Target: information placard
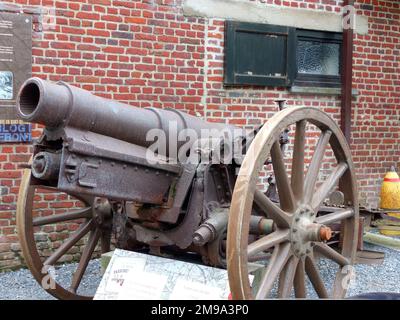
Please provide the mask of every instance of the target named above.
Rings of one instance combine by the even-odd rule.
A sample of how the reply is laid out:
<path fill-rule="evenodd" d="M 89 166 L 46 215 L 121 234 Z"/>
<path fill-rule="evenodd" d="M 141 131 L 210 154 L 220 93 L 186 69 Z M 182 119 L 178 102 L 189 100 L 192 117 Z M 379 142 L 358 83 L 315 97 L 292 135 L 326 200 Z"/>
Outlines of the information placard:
<path fill-rule="evenodd" d="M 18 13 L 10 13 L 0 12 L 0 119 L 16 119 L 15 107 L 15 102 L 16 96 L 21 86 L 25 80 L 31 76 L 32 70 L 32 19 L 31 15 L 26 15 Z"/>
<path fill-rule="evenodd" d="M 215 268 L 193 263 L 181 261 L 116 249 L 103 277 L 94 298 L 96 300 L 150 300 L 154 299 L 169 300 L 227 300 L 230 294 L 227 271 L 222 269 Z"/>

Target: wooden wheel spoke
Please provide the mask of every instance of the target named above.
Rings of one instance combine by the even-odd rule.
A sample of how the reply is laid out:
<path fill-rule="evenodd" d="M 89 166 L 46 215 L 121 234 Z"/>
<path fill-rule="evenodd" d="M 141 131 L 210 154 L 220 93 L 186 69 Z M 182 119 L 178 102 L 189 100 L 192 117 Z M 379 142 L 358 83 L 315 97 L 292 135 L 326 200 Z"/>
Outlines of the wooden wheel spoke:
<path fill-rule="evenodd" d="M 304 167 L 305 147 L 305 143 L 306 119 L 296 123 L 296 129 L 294 145 L 293 154 L 292 166 L 291 177 L 291 186 L 296 200 L 301 200 L 303 196 L 304 176 Z"/>
<path fill-rule="evenodd" d="M 334 170 L 331 174 L 322 185 L 318 188 L 316 192 L 312 198 L 312 207 L 314 211 L 318 212 L 319 208 L 324 200 L 326 199 L 333 190 L 338 183 L 340 178 L 341 178 L 348 168 L 348 167 L 347 163 L 343 162 L 341 162 Z"/>
<path fill-rule="evenodd" d="M 66 212 L 66 213 L 50 215 L 51 216 L 40 217 L 34 218 L 32 222 L 33 226 L 41 226 L 61 222 L 74 220 L 84 218 L 90 218 L 92 214 L 91 209 L 92 208 L 84 208 L 79 210 L 71 212 Z"/>
<path fill-rule="evenodd" d="M 307 292 L 306 286 L 305 283 L 305 269 L 304 260 L 300 259 L 298 264 L 296 270 L 294 281 L 294 285 L 295 297 L 298 298 L 306 298 Z"/>
<path fill-rule="evenodd" d="M 316 147 L 310 164 L 305 178 L 304 189 L 304 195 L 303 199 L 305 203 L 310 203 L 313 195 L 316 183 L 318 176 L 322 163 L 322 161 L 332 133 L 330 130 L 325 130 L 322 134 L 318 142 Z"/>
<path fill-rule="evenodd" d="M 317 217 L 316 221 L 317 223 L 327 225 L 335 223 L 345 219 L 347 219 L 354 216 L 354 210 L 351 208 L 347 209 L 345 209 L 331 213 Z"/>
<path fill-rule="evenodd" d="M 297 257 L 293 256 L 292 255 L 280 275 L 279 283 L 279 287 L 278 294 L 279 298 L 289 298 L 293 285 L 296 271 L 299 260 Z"/>
<path fill-rule="evenodd" d="M 75 294 L 81 282 L 83 276 L 87 268 L 89 262 L 98 242 L 101 234 L 100 230 L 96 228 L 95 230 L 91 231 L 88 241 L 82 253 L 81 259 L 75 272 L 72 280 L 71 289 Z"/>
<path fill-rule="evenodd" d="M 264 261 L 269 260 L 271 257 L 271 253 L 267 252 L 269 253 L 261 253 L 254 256 L 248 257 L 248 262 L 253 263 L 251 262 Z"/>
<path fill-rule="evenodd" d="M 291 216 L 285 212 L 281 209 L 275 204 L 261 191 L 257 189 L 255 192 L 254 196 L 254 200 L 257 205 L 261 208 L 268 218 L 272 219 L 276 223 L 278 227 L 284 227 L 288 228 L 290 224 Z"/>
<path fill-rule="evenodd" d="M 292 189 L 289 180 L 285 166 L 283 155 L 280 146 L 279 142 L 275 142 L 271 149 L 271 157 L 277 186 L 280 204 L 280 206 L 284 211 L 289 212 L 294 212 L 296 204 Z"/>
<path fill-rule="evenodd" d="M 305 262 L 305 270 L 316 292 L 320 298 L 328 298 L 329 296 L 319 272 L 314 260 L 308 257 Z"/>
<path fill-rule="evenodd" d="M 267 269 L 261 280 L 256 296 L 256 299 L 262 299 L 266 298 L 269 294 L 272 288 L 275 281 L 284 267 L 288 260 L 290 256 L 290 244 L 286 243 L 286 244 L 279 245 L 275 247 L 273 254 L 267 267 Z"/>
<path fill-rule="evenodd" d="M 288 228 L 283 230 L 278 230 L 249 244 L 248 249 L 248 257 L 252 257 L 263 251 L 264 251 L 283 242 L 288 240 L 289 238 L 289 232 Z"/>
<path fill-rule="evenodd" d="M 315 249 L 327 258 L 331 259 L 342 267 L 350 264 L 350 260 L 332 248 L 328 245 L 324 243 L 316 243 Z"/>
<path fill-rule="evenodd" d="M 42 193 L 43 195 L 63 192 L 55 187 L 38 184 L 36 179 L 33 179 L 31 170 L 25 168 L 21 181 L 16 212 L 18 233 L 22 251 L 27 265 L 33 276 L 39 284 L 43 284 L 43 280 L 48 276 L 52 276 L 51 269 L 46 267 L 55 265 L 64 255 L 95 227 L 95 222 L 92 218 L 92 214 L 91 207 L 93 203 L 94 197 L 70 192 L 65 195 L 85 204 L 86 208 L 77 205 L 76 209 L 70 211 L 43 217 L 34 217 L 35 209 L 35 202 L 40 201 Z M 61 222 L 75 220 L 81 219 L 79 228 L 74 233 L 68 234 L 69 238 L 65 239 L 61 245 L 52 252 L 50 256 L 43 259 L 43 249 L 39 245 L 38 240 L 35 236 L 35 227 Z M 43 287 L 48 293 L 59 299 L 89 299 L 94 298 L 90 295 L 78 295 L 75 288 L 69 289 L 55 279 L 55 286 Z M 83 256 L 79 264 L 80 266 L 73 278 L 74 283 L 72 287 L 78 288 L 81 277 L 79 273 L 84 273 L 88 259 L 84 258 L 91 255 L 90 244 L 93 241 L 89 240 L 89 243 L 84 249 Z M 92 233 L 89 239 L 94 239 Z M 46 233 L 46 228 L 41 231 Z"/>
<path fill-rule="evenodd" d="M 92 229 L 94 225 L 94 221 L 90 220 L 84 224 L 69 238 L 44 262 L 44 265 L 53 265 L 71 248 L 84 236 Z"/>

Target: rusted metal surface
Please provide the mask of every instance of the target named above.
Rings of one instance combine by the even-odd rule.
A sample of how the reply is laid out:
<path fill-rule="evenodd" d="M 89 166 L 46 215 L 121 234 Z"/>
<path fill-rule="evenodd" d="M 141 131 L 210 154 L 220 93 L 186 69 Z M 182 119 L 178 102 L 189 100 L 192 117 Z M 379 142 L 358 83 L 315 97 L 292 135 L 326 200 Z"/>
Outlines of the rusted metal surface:
<path fill-rule="evenodd" d="M 227 226 L 228 220 L 228 212 L 225 210 L 217 210 L 219 211 L 214 211 L 212 216 L 201 224 L 199 228 L 196 231 L 193 236 L 193 242 L 195 245 L 202 246 L 209 242 L 214 241 L 218 236 L 218 235 L 222 233 L 225 228 L 225 231 Z"/>
<path fill-rule="evenodd" d="M 187 211 L 180 223 L 168 230 L 151 230 L 144 228 L 139 223 L 134 225 L 134 228 L 136 232 L 138 241 L 148 243 L 154 245 L 160 245 L 164 246 L 171 245 L 175 245 L 182 249 L 189 247 L 193 242 L 193 234 L 202 222 L 203 209 L 202 202 L 204 197 L 203 188 L 203 180 L 201 176 L 194 180 L 190 196 L 188 200 L 188 204 Z"/>
<path fill-rule="evenodd" d="M 34 156 L 32 166 L 32 173 L 35 178 L 45 180 L 56 180 L 58 177 L 60 169 L 61 157 L 61 153 L 39 152 Z"/>
<path fill-rule="evenodd" d="M 146 136 L 151 129 L 160 129 L 166 132 L 166 137 L 170 137 L 169 124 L 176 123 L 176 131 L 180 132 L 188 128 L 195 130 L 199 137 L 202 129 L 214 129 L 221 130 L 234 129 L 234 127 L 216 123 L 208 123 L 196 117 L 174 110 L 142 109 L 92 95 L 90 92 L 61 82 L 56 84 L 36 78 L 31 78 L 24 83 L 17 98 L 17 112 L 19 117 L 26 121 L 42 124 L 52 131 L 59 128 L 70 127 L 124 141 L 143 147 L 148 147 L 154 142 L 146 140 Z M 170 141 L 169 143 L 178 145 L 177 150 L 185 141 Z"/>
<path fill-rule="evenodd" d="M 104 158 L 99 154 L 95 157 L 88 157 L 84 155 L 70 152 L 66 148 L 63 151 L 63 160 L 60 168 L 58 183 L 58 189 L 67 192 L 75 192 L 120 200 L 130 200 L 159 205 L 167 202 L 169 189 L 173 182 L 176 176 L 162 170 L 153 170 L 141 165 L 131 165 L 121 161 L 111 161 Z M 132 188 L 132 182 L 140 183 L 140 188 Z"/>
<path fill-rule="evenodd" d="M 47 291 L 60 299 L 88 298 L 79 294 L 79 285 L 96 246 L 100 241 L 103 252 L 109 250 L 111 241 L 119 248 L 130 250 L 147 250 L 154 255 L 169 252 L 185 252 L 196 253 L 209 265 L 228 268 L 232 293 L 235 299 L 262 298 L 268 293 L 274 279 L 281 278 L 279 297 L 286 297 L 294 285 L 297 298 L 305 296 L 304 278 L 307 274 L 321 298 L 327 296 L 327 291 L 319 277 L 312 254 L 314 249 L 343 266 L 353 263 L 357 233 L 355 220 L 358 214 L 353 168 L 349 152 L 342 135 L 332 119 L 320 111 L 309 108 L 294 108 L 281 111 L 262 127 L 254 130 L 257 134 L 255 139 L 241 130 L 238 140 L 232 142 L 241 146 L 252 143 L 242 165 L 239 161 L 210 163 L 205 161 L 218 151 L 219 139 L 214 137 L 200 138 L 193 142 L 192 153 L 202 161 L 195 163 L 174 158 L 171 152 L 155 154 L 149 147 L 146 135 L 149 130 L 157 128 L 166 133 L 168 146 L 183 146 L 169 135 L 169 122 L 176 122 L 178 132 L 190 128 L 197 132 L 208 128 L 232 131 L 234 127 L 210 123 L 174 110 L 141 109 L 93 96 L 88 92 L 63 83 L 55 84 L 34 78 L 26 82 L 18 98 L 17 111 L 24 120 L 46 125 L 42 135 L 35 144 L 32 164 L 24 171 L 18 202 L 18 226 L 24 255 L 33 274 L 39 282 L 51 274 L 42 268 L 57 264 L 77 242 L 86 237 L 86 244 L 69 288 L 58 285 Z M 78 220 L 80 227 L 53 252 L 48 257 L 41 257 L 35 239 L 35 232 L 46 232 L 46 226 Z M 85 207 L 49 215 L 39 215 L 35 203 L 43 191 L 53 193 L 64 193 L 83 202 Z M 306 175 L 304 175 L 305 135 L 307 121 L 322 129 L 320 139 Z M 247 261 L 258 262 L 261 258 L 269 262 L 259 292 L 252 293 L 248 281 Z M 339 163 L 330 176 L 314 191 L 325 150 L 329 143 Z M 256 188 L 258 169 L 272 164 L 274 174 L 269 179 L 270 187 L 265 194 Z M 288 128 L 292 124 L 296 124 L 291 180 L 286 170 L 285 147 L 290 141 L 291 133 Z M 344 180 L 341 191 L 346 206 L 336 207 L 326 205 L 326 200 L 339 180 Z M 342 229 L 342 253 L 334 250 L 325 242 Z M 343 291 L 334 289 L 334 297 L 342 296 Z"/>

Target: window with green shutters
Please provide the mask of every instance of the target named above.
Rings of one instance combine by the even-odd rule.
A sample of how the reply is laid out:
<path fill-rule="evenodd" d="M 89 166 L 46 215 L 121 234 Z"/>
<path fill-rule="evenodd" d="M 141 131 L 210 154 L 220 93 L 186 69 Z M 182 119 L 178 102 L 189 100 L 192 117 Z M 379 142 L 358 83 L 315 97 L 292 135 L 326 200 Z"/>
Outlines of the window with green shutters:
<path fill-rule="evenodd" d="M 339 87 L 341 70 L 340 63 L 342 37 L 341 33 L 324 32 L 299 29 L 281 26 L 233 21 L 226 21 L 225 32 L 225 59 L 224 82 L 226 86 L 254 85 L 259 86 L 272 86 L 289 87 L 294 85 L 299 86 Z"/>

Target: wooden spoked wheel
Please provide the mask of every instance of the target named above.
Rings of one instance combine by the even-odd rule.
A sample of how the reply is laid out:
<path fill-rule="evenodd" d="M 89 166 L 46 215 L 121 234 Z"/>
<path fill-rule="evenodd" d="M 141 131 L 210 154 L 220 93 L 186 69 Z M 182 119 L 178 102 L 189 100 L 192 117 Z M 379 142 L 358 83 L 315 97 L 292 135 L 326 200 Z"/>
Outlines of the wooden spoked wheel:
<path fill-rule="evenodd" d="M 234 189 L 228 225 L 227 252 L 227 263 L 230 287 L 234 299 L 290 298 L 293 291 L 296 298 L 306 298 L 312 296 L 310 286 L 320 298 L 341 298 L 345 296 L 348 276 L 355 258 L 358 234 L 358 206 L 356 180 L 349 148 L 342 133 L 334 120 L 318 109 L 302 107 L 286 109 L 274 115 L 261 129 L 253 141 L 242 164 Z M 255 240 L 249 237 L 249 223 L 251 214 L 254 213 L 254 203 L 270 219 L 274 221 L 274 231 Z M 258 187 L 259 176 L 269 159 L 272 165 L 279 197 L 279 203 L 272 202 Z M 281 134 L 287 127 L 295 127 L 292 159 L 286 162 L 279 142 Z M 332 208 L 323 214 L 321 208 L 324 201 L 336 188 L 338 183 L 345 200 L 344 205 L 339 208 Z M 338 266 L 331 272 L 336 272 L 332 286 L 328 288 L 319 270 L 319 259 L 326 259 Z M 305 157 L 310 154 L 306 149 L 306 130 L 311 127 L 318 132 L 319 138 L 307 170 L 305 170 Z M 330 174 L 324 181 L 318 183 L 318 176 L 324 165 L 325 153 L 329 145 L 337 162 Z M 329 225 L 339 225 L 340 234 L 340 250 L 336 250 L 325 242 L 331 237 Z M 259 261 L 262 268 L 259 278 L 251 283 L 249 277 L 258 254 L 264 261 Z"/>
<path fill-rule="evenodd" d="M 100 243 L 102 252 L 110 251 L 110 241 L 112 221 L 112 217 L 109 204 L 100 199 L 79 195 L 68 195 L 72 200 L 85 205 L 77 208 L 72 208 L 68 211 L 44 216 L 40 216 L 40 209 L 36 208 L 35 201 L 44 190 L 47 195 L 60 193 L 57 189 L 35 183 L 35 179 L 31 177 L 31 169 L 25 169 L 22 178 L 17 206 L 17 226 L 21 247 L 26 263 L 34 277 L 43 288 L 50 294 L 59 299 L 90 299 L 94 297 L 79 294 L 79 286 L 98 243 Z M 79 228 L 72 233 L 67 233 L 68 237 L 53 251 L 43 255 L 43 249 L 35 236 L 39 232 L 47 238 L 46 227 L 56 225 L 55 232 L 59 223 L 79 224 Z M 57 277 L 57 264 L 62 261 L 63 256 L 69 253 L 77 245 L 82 244 L 86 238 L 78 265 L 71 277 L 71 283 L 69 287 L 58 282 Z"/>

